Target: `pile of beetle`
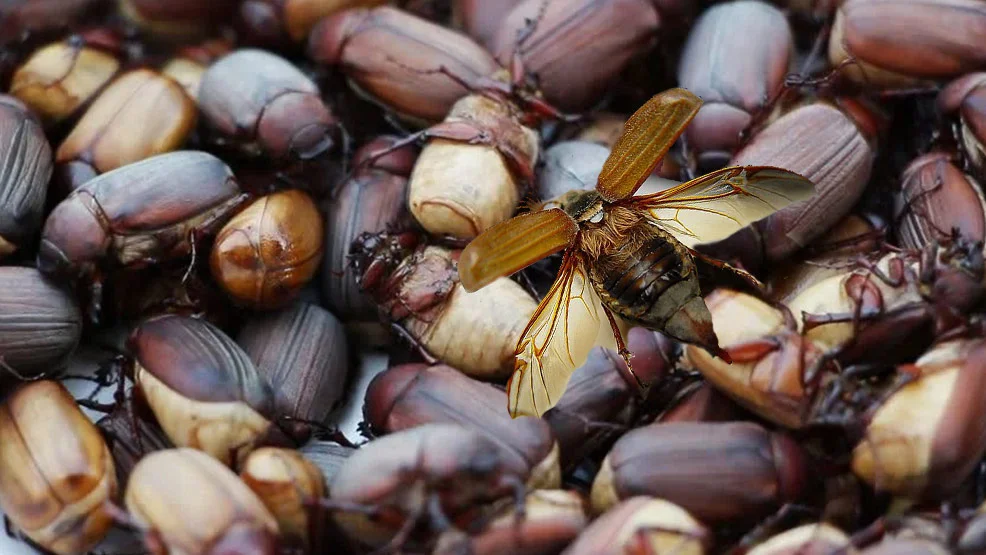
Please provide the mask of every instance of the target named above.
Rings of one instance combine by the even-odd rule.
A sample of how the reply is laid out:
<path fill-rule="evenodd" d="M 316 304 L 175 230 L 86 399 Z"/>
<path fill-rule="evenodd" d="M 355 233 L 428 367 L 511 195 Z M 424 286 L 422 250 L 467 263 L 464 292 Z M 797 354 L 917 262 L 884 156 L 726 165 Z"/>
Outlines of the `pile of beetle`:
<path fill-rule="evenodd" d="M 154 554 L 439 553 L 603 554 L 986 553 L 986 313 L 984 302 L 986 199 L 986 52 L 986 4 L 980 0 L 817 0 L 701 2 L 670 0 L 13 0 L 0 3 L 0 234 L 0 503 L 10 536 L 54 554 L 115 553 L 105 539 L 113 528 Z M 690 90 L 705 103 L 640 191 L 655 191 L 729 165 L 776 166 L 811 180 L 816 193 L 710 246 L 705 254 L 749 271 L 766 285 L 758 291 L 711 283 L 703 293 L 725 359 L 640 326 L 626 332 L 631 369 L 617 351 L 583 344 L 565 393 L 542 417 L 509 417 L 506 387 L 520 339 L 562 263 L 555 255 L 469 294 L 458 280 L 460 250 L 484 230 L 573 190 L 592 189 L 631 112 L 672 86 Z M 362 437 L 347 437 L 331 426 L 352 396 L 363 397 Z M 385 351 L 390 363 L 363 391 L 353 385 L 362 352 Z M 67 370 L 81 347 L 100 353 L 98 369 L 81 375 Z M 104 396 L 73 396 L 70 381 L 88 383 Z"/>

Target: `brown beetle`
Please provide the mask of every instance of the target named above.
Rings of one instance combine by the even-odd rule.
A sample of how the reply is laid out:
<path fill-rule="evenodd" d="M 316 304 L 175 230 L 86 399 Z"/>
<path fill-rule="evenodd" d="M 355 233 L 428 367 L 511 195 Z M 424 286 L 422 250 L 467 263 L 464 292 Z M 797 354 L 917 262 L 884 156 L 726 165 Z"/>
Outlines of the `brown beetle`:
<path fill-rule="evenodd" d="M 0 94 L 0 142 L 6 146 L 0 155 L 0 166 L 5 170 L 0 176 L 0 259 L 15 252 L 24 243 L 34 236 L 41 224 L 49 180 L 53 170 L 51 149 L 40 125 L 33 115 L 19 100 Z"/>
<path fill-rule="evenodd" d="M 826 351 L 826 359 L 835 359 L 844 364 L 875 362 L 886 363 L 905 362 L 920 354 L 932 341 L 946 333 L 961 328 L 964 319 L 982 298 L 984 269 L 981 246 L 960 240 L 943 245 L 932 243 L 922 250 L 889 254 L 875 261 L 862 260 L 839 273 L 817 281 L 786 303 L 798 321 L 798 326 L 804 337 Z"/>
<path fill-rule="evenodd" d="M 185 448 L 159 451 L 145 456 L 133 470 L 125 495 L 126 506 L 136 527 L 144 533 L 145 543 L 153 555 L 175 555 L 184 554 L 223 555 L 234 553 L 257 555 L 277 555 L 278 524 L 259 498 L 232 472 L 214 459 L 199 451 Z M 196 503 L 189 503 L 189 492 L 194 492 Z"/>
<path fill-rule="evenodd" d="M 35 111 L 47 126 L 71 118 L 94 97 L 116 75 L 121 63 L 113 53 L 94 45 L 75 44 L 70 40 L 50 44 L 35 51 L 14 73 L 9 92 L 23 101 Z"/>
<path fill-rule="evenodd" d="M 746 268 L 755 269 L 767 262 L 774 262 L 786 258 L 821 235 L 848 213 L 862 194 L 869 179 L 875 156 L 872 136 L 857 125 L 854 119 L 837 108 L 818 102 L 795 109 L 772 123 L 758 134 L 732 158 L 731 165 L 768 163 L 800 173 L 816 185 L 817 192 L 809 201 L 793 204 L 711 250 L 727 260 L 738 257 Z"/>
<path fill-rule="evenodd" d="M 44 548 L 61 555 L 87 552 L 103 539 L 114 521 L 103 505 L 115 496 L 117 484 L 113 462 L 108 449 L 97 429 L 78 407 L 70 394 L 59 382 L 37 381 L 23 386 L 10 395 L 0 407 L 0 506 L 7 517 L 32 540 Z"/>
<path fill-rule="evenodd" d="M 854 473 L 878 490 L 914 499 L 942 499 L 958 489 L 962 482 L 973 470 L 986 451 L 986 426 L 980 413 L 986 404 L 986 373 L 986 343 L 981 338 L 940 343 L 903 371 L 913 375 L 913 380 L 899 388 L 865 416 L 863 435 L 853 452 L 852 465 Z"/>
<path fill-rule="evenodd" d="M 665 499 L 679 505 L 704 522 L 718 522 L 763 516 L 781 504 L 799 498 L 808 481 L 805 456 L 798 444 L 786 436 L 768 431 L 758 425 L 750 423 L 693 423 L 681 422 L 651 425 L 631 431 L 618 440 L 603 463 L 593 483 L 591 497 L 593 509 L 598 513 L 606 510 L 621 500 L 637 495 L 651 495 Z"/>
<path fill-rule="evenodd" d="M 413 167 L 417 152 L 410 146 L 377 159 L 371 164 L 363 164 L 370 154 L 390 147 L 399 140 L 395 137 L 382 136 L 372 140 L 357 151 L 353 162 L 357 169 L 352 178 L 346 180 L 333 196 L 326 215 L 326 253 L 323 259 L 321 290 L 328 307 L 338 316 L 350 324 L 354 321 L 365 322 L 377 320 L 377 312 L 371 300 L 360 291 L 355 273 L 348 263 L 348 256 L 351 244 L 363 233 L 378 233 L 386 231 L 388 227 L 399 224 L 406 215 L 407 178 Z"/>
<path fill-rule="evenodd" d="M 488 503 L 513 495 L 518 500 L 527 479 L 526 466 L 516 459 L 504 456 L 498 445 L 483 434 L 450 424 L 428 424 L 386 436 L 368 443 L 350 456 L 339 470 L 330 485 L 331 498 L 327 506 L 341 509 L 333 512 L 334 519 L 349 536 L 365 545 L 379 547 L 394 539 L 427 542 L 434 532 L 443 532 L 452 527 L 465 530 L 479 522 Z M 429 534 L 407 536 L 416 529 Z"/>
<path fill-rule="evenodd" d="M 486 288 L 476 293 L 467 293 L 458 281 L 455 253 L 434 245 L 419 244 L 420 239 L 414 232 L 399 235 L 381 234 L 364 234 L 354 243 L 350 253 L 360 287 L 375 300 L 384 321 L 396 324 L 428 354 L 474 377 L 485 379 L 504 378 L 513 369 L 513 356 L 518 341 L 536 307 L 536 302 L 519 284 L 506 278 L 499 278 Z"/>
<path fill-rule="evenodd" d="M 712 544 L 712 538 L 708 529 L 684 509 L 668 501 L 661 499 L 638 496 L 623 501 L 608 510 L 593 522 L 576 541 L 564 551 L 563 555 L 622 555 L 628 553 L 673 553 L 681 555 L 703 555 Z"/>
<path fill-rule="evenodd" d="M 829 42 L 828 57 L 833 66 L 844 65 L 843 73 L 853 81 L 877 88 L 905 88 L 938 79 L 945 79 L 983 68 L 986 64 L 986 50 L 983 45 L 986 37 L 986 6 L 975 0 L 846 0 L 837 11 Z M 927 18 L 935 21 L 935 25 L 926 25 Z"/>
<path fill-rule="evenodd" d="M 260 499 L 278 522 L 280 534 L 285 538 L 303 546 L 310 546 L 313 539 L 309 537 L 311 531 L 318 529 L 309 522 L 314 516 L 311 511 L 312 503 L 326 495 L 325 481 L 318 467 L 294 450 L 278 448 L 261 448 L 250 453 L 244 462 L 239 477 Z"/>
<path fill-rule="evenodd" d="M 379 7 L 372 9 L 349 9 L 324 19 L 313 28 L 309 39 L 308 54 L 316 63 L 340 67 L 349 80 L 350 86 L 401 116 L 419 123 L 432 123 L 440 121 L 447 115 L 453 104 L 467 93 L 458 82 L 434 71 L 444 68 L 470 82 L 491 75 L 499 69 L 497 62 L 485 49 L 464 35 L 394 8 Z"/>
<path fill-rule="evenodd" d="M 794 53 L 794 44 L 791 29 L 783 13 L 769 4 L 755 1 L 735 1 L 716 5 L 705 11 L 691 30 L 678 65 L 678 81 L 681 86 L 701 97 L 705 103 L 685 132 L 689 148 L 696 152 L 701 173 L 724 166 L 740 143 L 741 134 L 780 91 Z M 764 38 L 757 41 L 746 40 L 752 36 Z"/>
<path fill-rule="evenodd" d="M 376 430 L 391 433 L 431 423 L 452 423 L 483 433 L 505 450 L 502 457 L 516 459 L 517 466 L 524 466 L 529 476 L 528 487 L 540 489 L 558 488 L 561 484 L 561 471 L 559 467 L 559 448 L 547 423 L 534 418 L 511 419 L 502 409 L 507 393 L 490 385 L 479 382 L 446 365 L 407 364 L 390 368 L 376 376 L 367 389 L 364 407 L 365 420 Z"/>
<path fill-rule="evenodd" d="M 715 330 L 722 346 L 733 360 L 732 364 L 727 364 L 701 348 L 689 346 L 685 348 L 685 360 L 702 373 L 708 382 L 746 408 L 772 422 L 791 428 L 799 428 L 806 425 L 821 383 L 806 380 L 806 375 L 822 358 L 825 350 L 799 334 L 795 323 L 789 312 L 772 306 L 750 295 L 726 289 L 718 289 L 706 297 Z"/>
<path fill-rule="evenodd" d="M 291 433 L 302 438 L 310 426 L 304 421 L 325 422 L 331 410 L 341 402 L 349 366 L 349 356 L 345 333 L 341 324 L 331 313 L 315 305 L 300 301 L 291 307 L 281 311 L 252 317 L 238 333 L 237 342 L 250 357 L 260 374 L 271 384 L 275 399 L 276 413 L 300 420 L 287 428 L 299 428 Z"/>
<path fill-rule="evenodd" d="M 239 28 L 248 42 L 284 50 L 304 42 L 312 28 L 323 18 L 345 9 L 363 7 L 371 7 L 384 3 L 386 0 L 245 0 L 239 4 L 238 20 Z"/>
<path fill-rule="evenodd" d="M 236 343 L 217 328 L 199 319 L 166 314 L 147 320 L 135 328 L 129 340 L 129 347 L 134 357 L 134 382 L 171 441 L 180 447 L 194 447 L 235 468 L 254 447 L 265 444 L 287 444 L 289 439 L 278 426 L 280 422 L 275 416 L 275 401 L 271 387 Z"/>
<path fill-rule="evenodd" d="M 117 78 L 100 94 L 56 151 L 56 159 L 64 183 L 70 192 L 95 176 L 140 160 L 180 148 L 194 129 L 197 117 L 195 105 L 176 82 L 156 72 L 144 69 L 126 73 Z M 135 133 L 132 126 L 134 121 L 141 121 L 139 132 Z"/>
<path fill-rule="evenodd" d="M 538 133 L 522 120 L 523 115 L 512 101 L 481 93 L 468 95 L 456 102 L 443 122 L 424 131 L 422 135 L 430 139 L 419 156 L 409 180 L 408 191 L 409 209 L 419 223 L 431 234 L 470 240 L 494 225 L 506 220 L 514 213 L 525 189 L 532 182 L 539 151 Z"/>
<path fill-rule="evenodd" d="M 314 159 L 330 151 L 340 142 L 338 121 L 330 109 L 322 100 L 317 85 L 285 59 L 264 51 L 252 49 L 240 49 L 218 60 L 209 67 L 202 79 L 199 92 L 199 105 L 205 118 L 220 135 L 233 143 L 243 153 L 249 156 L 265 156 L 277 162 Z"/>
<path fill-rule="evenodd" d="M 538 76 L 540 88 L 548 102 L 564 110 L 577 111 L 588 109 L 596 102 L 630 61 L 654 46 L 660 19 L 657 6 L 650 0 L 553 0 L 547 3 L 540 0 L 525 0 L 514 8 L 500 26 L 494 37 L 491 50 L 504 67 L 509 67 L 516 53 L 527 71 Z M 518 47 L 517 41 L 518 34 L 530 33 Z M 605 40 L 586 40 L 586 37 L 605 37 Z"/>
<path fill-rule="evenodd" d="M 310 196 L 300 190 L 286 190 L 258 198 L 229 220 L 217 234 L 210 258 L 210 265 L 214 279 L 236 303 L 258 309 L 276 309 L 290 304 L 314 275 L 322 259 L 324 234 L 322 217 Z"/>
<path fill-rule="evenodd" d="M 935 152 L 919 156 L 909 164 L 902 175 L 900 191 L 895 197 L 895 221 L 897 225 L 897 234 L 902 246 L 912 249 L 920 249 L 933 242 L 939 242 L 957 237 L 973 242 L 983 242 L 986 238 L 986 200 L 978 183 L 970 176 L 965 174 L 951 162 L 949 154 L 942 152 Z"/>
<path fill-rule="evenodd" d="M 0 268 L 0 367 L 4 375 L 0 382 L 9 380 L 10 374 L 19 379 L 29 379 L 54 374 L 64 366 L 70 354 L 75 350 L 82 333 L 82 318 L 81 313 L 73 298 L 33 268 L 7 266 Z"/>
<path fill-rule="evenodd" d="M 38 268 L 48 274 L 95 277 L 100 268 L 111 262 L 131 266 L 184 256 L 192 250 L 196 233 L 208 233 L 222 225 L 245 199 L 230 169 L 218 158 L 204 152 L 180 151 L 160 155 L 116 169 L 89 181 L 56 206 L 45 223 L 38 260 Z"/>

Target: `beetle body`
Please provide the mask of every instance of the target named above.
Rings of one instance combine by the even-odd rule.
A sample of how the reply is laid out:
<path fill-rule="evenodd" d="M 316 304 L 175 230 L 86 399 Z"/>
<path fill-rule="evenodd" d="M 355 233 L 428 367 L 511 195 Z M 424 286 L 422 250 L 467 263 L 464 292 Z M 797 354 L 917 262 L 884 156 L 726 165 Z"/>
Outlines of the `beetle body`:
<path fill-rule="evenodd" d="M 242 462 L 245 456 L 272 432 L 275 403 L 272 390 L 245 353 L 227 336 L 212 325 L 198 319 L 170 315 L 148 319 L 133 331 L 130 342 L 135 358 L 134 380 L 164 431 L 177 446 L 197 448 L 228 464 Z"/>
<path fill-rule="evenodd" d="M 322 100 L 317 85 L 288 61 L 268 52 L 252 49 L 239 49 L 213 63 L 203 76 L 199 91 L 199 104 L 204 116 L 218 132 L 236 144 L 241 152 L 249 156 L 265 156 L 277 162 L 308 160 L 321 156 L 338 144 L 338 122 L 330 109 Z"/>
<path fill-rule="evenodd" d="M 299 302 L 288 309 L 252 318 L 240 331 L 236 341 L 250 357 L 260 374 L 270 382 L 274 393 L 277 413 L 305 420 L 325 422 L 331 411 L 342 401 L 349 364 L 349 356 L 345 332 L 340 322 L 329 312 L 316 305 Z M 304 430 L 299 430 L 297 435 L 304 435 Z M 306 430 L 308 425 L 297 423 Z"/>
<path fill-rule="evenodd" d="M 125 504 L 134 519 L 148 530 L 147 536 L 154 555 L 223 555 L 232 553 L 255 555 L 276 555 L 277 522 L 260 500 L 232 471 L 200 451 L 188 448 L 163 450 L 148 455 L 134 467 L 124 498 Z M 194 496 L 196 503 L 189 502 L 189 495 Z"/>
<path fill-rule="evenodd" d="M 106 260 L 126 266 L 178 257 L 189 253 L 192 247 L 191 236 L 194 232 L 208 232 L 220 226 L 244 200 L 232 172 L 221 160 L 205 152 L 181 151 L 157 156 L 119 168 L 89 181 L 55 207 L 45 224 L 38 261 L 39 269 L 48 274 L 90 275 Z"/>
<path fill-rule="evenodd" d="M 117 484 L 113 461 L 106 445 L 97 429 L 75 404 L 75 400 L 60 383 L 52 381 L 37 381 L 23 386 L 12 394 L 0 408 L 0 509 L 31 539 L 43 547 L 61 555 L 69 555 L 88 551 L 103 539 L 114 521 L 103 505 L 115 496 Z"/>
<path fill-rule="evenodd" d="M 52 158 L 51 149 L 41 127 L 27 108 L 14 98 L 2 96 L 0 100 L 0 142 L 3 146 L 0 156 L 0 165 L 4 170 L 0 177 L 0 259 L 16 251 L 22 243 L 29 240 L 37 231 L 41 223 L 49 179 L 52 173 Z"/>
<path fill-rule="evenodd" d="M 20 99 L 39 115 L 47 127 L 70 118 L 75 115 L 104 88 L 117 73 L 121 64 L 115 55 L 95 46 L 71 44 L 68 40 L 50 44 L 38 49 L 14 73 L 10 86 L 10 93 Z"/>
<path fill-rule="evenodd" d="M 152 156 L 175 150 L 183 144 L 194 128 L 197 114 L 194 103 L 178 84 L 158 73 L 144 69 L 126 73 L 115 80 L 101 93 L 60 146 L 56 154 L 56 162 L 63 166 L 60 171 L 69 175 L 68 186 L 71 191 L 97 175 Z M 134 134 L 133 121 L 141 121 L 140 131 Z"/>
<path fill-rule="evenodd" d="M 306 194 L 298 190 L 288 190 L 274 193 L 253 201 L 243 210 L 231 218 L 217 234 L 210 259 L 212 274 L 217 282 L 237 304 L 257 309 L 272 309 L 284 307 L 294 301 L 313 276 L 320 263 L 323 254 L 324 226 L 322 218 L 313 200 Z"/>
<path fill-rule="evenodd" d="M 80 340 L 82 329 L 82 314 L 70 295 L 53 284 L 34 268 L 11 267 L 0 267 L 0 359 L 4 367 L 12 369 L 21 377 L 28 378 L 54 373 L 64 365 Z"/>

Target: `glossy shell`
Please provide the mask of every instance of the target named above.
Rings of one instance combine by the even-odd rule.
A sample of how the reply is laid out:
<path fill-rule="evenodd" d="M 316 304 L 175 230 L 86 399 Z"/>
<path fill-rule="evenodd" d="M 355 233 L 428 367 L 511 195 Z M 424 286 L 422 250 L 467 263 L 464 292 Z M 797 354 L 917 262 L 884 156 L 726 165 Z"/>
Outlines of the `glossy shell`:
<path fill-rule="evenodd" d="M 145 457 L 134 469 L 124 497 L 125 504 L 132 517 L 158 534 L 171 555 L 192 555 L 202 553 L 233 553 L 249 547 L 249 553 L 257 555 L 275 555 L 274 539 L 278 533 L 277 522 L 260 500 L 233 472 L 202 452 L 192 449 L 171 449 L 153 453 Z M 192 491 L 196 502 L 190 504 L 189 496 Z"/>
<path fill-rule="evenodd" d="M 144 321 L 133 333 L 130 341 L 136 360 L 135 381 L 168 437 L 179 447 L 195 447 L 226 463 L 240 461 L 253 447 L 258 437 L 267 432 L 274 414 L 274 397 L 269 384 L 264 380 L 246 354 L 227 336 L 217 328 L 201 320 L 178 316 L 163 316 Z"/>
<path fill-rule="evenodd" d="M 231 219 L 218 233 L 212 251 L 210 263 L 214 278 L 237 303 L 255 308 L 268 309 L 283 307 L 295 299 L 305 285 L 311 280 L 321 261 L 323 251 L 324 227 L 321 214 L 309 196 L 297 189 L 272 194 L 256 200 Z"/>
<path fill-rule="evenodd" d="M 61 384 L 51 381 L 38 381 L 23 386 L 8 397 L 0 408 L 0 432 L 4 440 L 0 443 L 0 506 L 7 517 L 33 541 L 60 555 L 87 552 L 103 539 L 114 521 L 102 505 L 115 497 L 117 484 L 113 461 L 99 431 L 77 406 L 73 398 Z"/>
<path fill-rule="evenodd" d="M 197 117 L 196 105 L 176 82 L 150 70 L 137 70 L 125 74 L 114 80 L 106 90 L 102 92 L 61 145 L 56 154 L 56 160 L 60 165 L 76 161 L 91 166 L 95 174 L 103 173 L 152 156 L 175 150 L 183 144 L 194 128 Z M 136 129 L 132 123 L 136 121 L 141 123 Z"/>

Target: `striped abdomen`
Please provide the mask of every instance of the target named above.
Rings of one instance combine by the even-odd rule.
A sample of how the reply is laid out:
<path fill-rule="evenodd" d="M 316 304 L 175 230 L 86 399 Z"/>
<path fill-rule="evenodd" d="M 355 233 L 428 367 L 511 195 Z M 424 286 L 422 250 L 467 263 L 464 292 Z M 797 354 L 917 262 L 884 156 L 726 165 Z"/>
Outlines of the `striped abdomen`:
<path fill-rule="evenodd" d="M 592 266 L 591 278 L 603 301 L 611 311 L 630 322 L 662 332 L 679 340 L 718 350 L 718 343 L 712 328 L 711 316 L 702 298 L 696 267 L 692 259 L 658 233 L 652 238 L 644 242 L 630 255 L 605 255 Z"/>

